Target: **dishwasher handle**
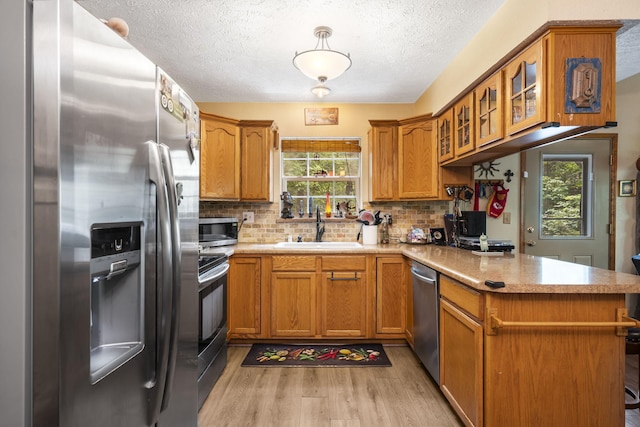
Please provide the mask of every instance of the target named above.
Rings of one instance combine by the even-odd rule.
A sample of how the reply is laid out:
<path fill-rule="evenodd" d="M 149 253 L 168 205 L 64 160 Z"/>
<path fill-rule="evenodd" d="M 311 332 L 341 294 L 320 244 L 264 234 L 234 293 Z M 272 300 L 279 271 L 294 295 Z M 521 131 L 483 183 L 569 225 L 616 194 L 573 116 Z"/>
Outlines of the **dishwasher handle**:
<path fill-rule="evenodd" d="M 419 273 L 417 269 L 413 268 L 411 268 L 411 271 L 412 275 L 418 278 L 431 284 L 436 284 L 436 279 L 429 277 L 424 276 L 420 274 Z"/>

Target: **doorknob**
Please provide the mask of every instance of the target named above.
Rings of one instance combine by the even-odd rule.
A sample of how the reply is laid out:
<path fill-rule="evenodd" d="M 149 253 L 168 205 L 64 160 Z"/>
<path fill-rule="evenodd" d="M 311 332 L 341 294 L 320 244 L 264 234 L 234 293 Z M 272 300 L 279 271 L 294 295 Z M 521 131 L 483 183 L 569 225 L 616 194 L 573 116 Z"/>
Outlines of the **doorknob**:
<path fill-rule="evenodd" d="M 536 245 L 536 241 L 530 240 L 529 240 L 525 242 L 528 246 L 534 246 Z"/>
<path fill-rule="evenodd" d="M 527 232 L 529 233 L 533 233 L 535 231 L 534 227 L 531 226 L 527 228 Z"/>

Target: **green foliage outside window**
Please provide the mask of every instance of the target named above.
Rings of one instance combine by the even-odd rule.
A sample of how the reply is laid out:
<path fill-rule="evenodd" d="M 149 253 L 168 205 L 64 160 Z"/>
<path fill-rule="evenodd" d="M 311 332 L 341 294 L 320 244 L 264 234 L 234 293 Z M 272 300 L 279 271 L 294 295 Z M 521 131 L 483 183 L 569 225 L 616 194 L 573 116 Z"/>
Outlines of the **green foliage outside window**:
<path fill-rule="evenodd" d="M 569 160 L 554 159 L 543 161 L 542 192 L 542 204 L 541 208 L 542 218 L 542 236 L 578 236 L 585 235 L 586 230 L 585 207 L 586 175 L 587 168 L 585 160 Z"/>
<path fill-rule="evenodd" d="M 300 200 L 304 212 L 308 212 L 309 198 L 312 199 L 313 209 L 318 205 L 324 213 L 326 201 L 326 194 L 330 193 L 330 201 L 333 211 L 337 203 L 348 202 L 350 207 L 355 208 L 359 197 L 360 163 L 360 153 L 332 152 L 282 152 L 282 161 L 283 191 L 287 191 L 292 195 L 294 202 L 293 210 L 297 213 L 300 208 Z"/>

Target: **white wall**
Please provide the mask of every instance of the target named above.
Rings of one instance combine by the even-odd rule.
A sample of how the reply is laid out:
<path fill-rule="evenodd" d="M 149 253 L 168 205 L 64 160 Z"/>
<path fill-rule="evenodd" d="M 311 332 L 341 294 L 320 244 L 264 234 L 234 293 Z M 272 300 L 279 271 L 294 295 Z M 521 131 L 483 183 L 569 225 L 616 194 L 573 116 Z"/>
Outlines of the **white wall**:
<path fill-rule="evenodd" d="M 489 239 L 505 239 L 512 240 L 517 251 L 519 243 L 519 237 L 520 205 L 519 198 L 521 170 L 520 165 L 520 154 L 514 154 L 500 159 L 495 160 L 495 164 L 494 168 L 499 170 L 499 172 L 494 172 L 494 176 L 487 177 L 476 171 L 477 167 L 473 170 L 475 179 L 504 180 L 504 188 L 509 190 L 507 197 L 507 202 L 504 213 L 511 213 L 511 220 L 510 224 L 503 223 L 504 215 L 496 219 L 490 218 L 487 214 L 487 235 Z M 479 210 L 486 210 L 487 199 L 479 199 Z M 506 182 L 507 178 L 503 175 L 508 169 L 514 174 L 511 178 L 511 182 Z"/>
<path fill-rule="evenodd" d="M 616 116 L 618 123 L 618 128 L 608 130 L 618 132 L 618 147 L 617 180 L 635 179 L 639 173 L 636 168 L 636 160 L 640 158 L 640 108 L 638 104 L 640 97 L 640 73 L 617 83 L 617 91 Z M 629 258 L 640 251 L 640 247 L 636 247 L 635 229 L 639 214 L 636 210 L 636 197 L 616 197 L 616 271 L 635 273 L 635 269 Z"/>

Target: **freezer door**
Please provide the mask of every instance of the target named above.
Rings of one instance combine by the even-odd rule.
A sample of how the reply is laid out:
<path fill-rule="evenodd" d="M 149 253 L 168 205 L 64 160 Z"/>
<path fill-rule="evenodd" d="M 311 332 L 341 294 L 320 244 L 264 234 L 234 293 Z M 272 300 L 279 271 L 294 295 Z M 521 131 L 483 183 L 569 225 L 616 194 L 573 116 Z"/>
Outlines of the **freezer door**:
<path fill-rule="evenodd" d="M 129 44 L 74 1 L 34 1 L 34 369 L 34 426 L 148 426 L 148 394 L 155 381 L 156 340 L 155 336 L 156 286 L 156 191 L 149 181 L 149 141 L 156 140 L 155 99 L 155 66 Z"/>

